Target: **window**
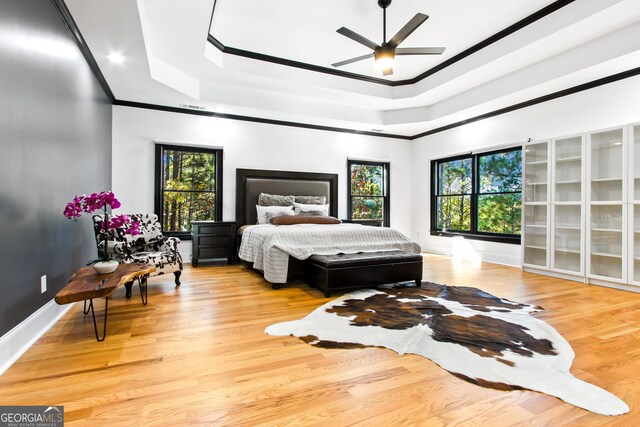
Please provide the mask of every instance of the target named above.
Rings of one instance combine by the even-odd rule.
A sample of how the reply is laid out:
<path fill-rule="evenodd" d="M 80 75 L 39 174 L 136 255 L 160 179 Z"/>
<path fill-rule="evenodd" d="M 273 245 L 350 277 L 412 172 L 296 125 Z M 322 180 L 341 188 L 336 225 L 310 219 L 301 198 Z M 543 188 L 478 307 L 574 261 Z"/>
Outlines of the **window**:
<path fill-rule="evenodd" d="M 521 148 L 503 150 L 477 154 L 472 154 L 432 161 L 432 186 L 431 235 L 463 235 L 479 239 L 513 243 L 519 243 L 521 230 L 521 200 L 522 154 Z"/>
<path fill-rule="evenodd" d="M 156 149 L 156 193 L 155 210 L 163 227 L 163 233 L 170 236 L 176 236 L 187 240 L 191 238 L 191 221 L 200 220 L 222 220 L 222 150 L 157 144 Z"/>
<path fill-rule="evenodd" d="M 354 222 L 367 223 L 388 227 L 390 223 L 389 216 L 390 205 L 389 202 L 389 163 L 349 160 L 348 165 L 349 186 L 348 191 L 349 200 L 348 207 L 348 219 Z"/>

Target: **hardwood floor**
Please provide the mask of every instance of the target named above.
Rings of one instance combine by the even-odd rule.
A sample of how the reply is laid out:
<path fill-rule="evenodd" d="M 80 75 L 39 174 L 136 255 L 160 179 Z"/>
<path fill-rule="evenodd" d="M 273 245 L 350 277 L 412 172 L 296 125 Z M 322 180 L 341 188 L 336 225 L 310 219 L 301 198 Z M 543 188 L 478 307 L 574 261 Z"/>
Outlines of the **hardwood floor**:
<path fill-rule="evenodd" d="M 457 262 L 445 257 L 425 254 L 425 280 L 441 283 L 472 285 L 509 299 L 541 305 L 546 311 L 536 316 L 550 323 L 569 341 L 576 353 L 572 371 L 577 377 L 607 389 L 627 402 L 632 412 L 620 417 L 599 416 L 535 391 L 503 392 L 477 387 L 456 378 L 425 358 L 412 355 L 400 355 L 385 349 L 326 350 L 312 347 L 297 339 L 267 336 L 263 330 L 272 323 L 301 318 L 329 299 L 300 281 L 274 291 L 261 277 L 240 265 L 186 267 L 180 288 L 173 287 L 173 275 L 150 278 L 149 304 L 143 307 L 136 287 L 132 299 L 124 299 L 124 288 L 117 290 L 109 304 L 108 338 L 102 343 L 96 342 L 90 317 L 84 316 L 79 302 L 0 378 L 0 405 L 64 405 L 67 426 L 176 425 L 388 425 L 488 425 L 493 426 L 640 425 L 640 294 L 592 286 L 525 273 L 517 269 L 486 263 Z M 100 313 L 104 304 L 98 301 L 97 308 Z"/>

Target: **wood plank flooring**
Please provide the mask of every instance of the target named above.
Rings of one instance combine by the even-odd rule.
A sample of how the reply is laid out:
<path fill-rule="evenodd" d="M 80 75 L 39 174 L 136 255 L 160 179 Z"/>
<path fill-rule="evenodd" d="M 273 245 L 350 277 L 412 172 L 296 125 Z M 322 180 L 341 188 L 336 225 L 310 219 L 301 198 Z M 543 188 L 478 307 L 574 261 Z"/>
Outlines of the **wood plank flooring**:
<path fill-rule="evenodd" d="M 312 347 L 293 337 L 268 337 L 263 331 L 270 324 L 302 317 L 329 300 L 302 282 L 295 282 L 280 290 L 273 290 L 260 276 L 240 265 L 204 265 L 184 270 L 181 288 L 174 288 L 172 275 L 153 278 L 149 281 L 149 304 L 143 307 L 136 287 L 132 298 L 126 301 L 123 288 L 116 291 L 110 304 L 107 340 L 96 343 L 90 316 L 84 316 L 79 302 L 0 378 L 0 405 L 64 405 L 67 426 L 288 425 L 371 425 L 574 426 L 640 426 L 640 294 L 592 286 L 525 273 L 517 269 L 487 263 L 457 262 L 446 257 L 425 254 L 424 280 L 455 285 L 472 285 L 509 299 L 540 305 L 547 310 L 538 315 L 558 330 L 569 341 L 576 353 L 572 371 L 575 376 L 611 391 L 629 404 L 631 413 L 618 417 L 599 416 L 537 392 L 502 392 L 481 388 L 457 379 L 427 359 L 412 355 L 400 356 L 386 349 L 329 350 Z M 97 310 L 101 313 L 103 301 L 97 302 Z"/>

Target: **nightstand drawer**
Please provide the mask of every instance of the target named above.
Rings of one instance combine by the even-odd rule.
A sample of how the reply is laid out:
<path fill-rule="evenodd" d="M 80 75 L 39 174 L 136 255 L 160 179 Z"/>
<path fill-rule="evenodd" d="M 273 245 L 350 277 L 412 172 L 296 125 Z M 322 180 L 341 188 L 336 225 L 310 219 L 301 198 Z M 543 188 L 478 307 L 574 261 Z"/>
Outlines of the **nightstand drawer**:
<path fill-rule="evenodd" d="M 192 221 L 192 264 L 195 268 L 201 259 L 208 259 L 227 258 L 229 263 L 236 260 L 236 244 L 237 224 L 234 222 L 210 221 Z"/>
<path fill-rule="evenodd" d="M 234 227 L 227 225 L 218 226 L 206 225 L 198 225 L 200 226 L 194 227 L 194 231 L 197 227 L 197 233 L 202 236 L 206 235 L 219 236 L 223 235 L 224 236 L 228 236 L 231 232 Z"/>
<path fill-rule="evenodd" d="M 228 248 L 199 248 L 198 251 L 197 258 L 203 258 L 201 259 L 210 258 L 225 258 L 229 257 L 233 255 Z"/>
<path fill-rule="evenodd" d="M 219 236 L 198 236 L 193 238 L 198 239 L 198 242 L 196 242 L 196 245 L 201 248 L 204 247 L 222 247 L 227 248 L 229 247 L 230 237 L 229 235 L 223 235 Z"/>

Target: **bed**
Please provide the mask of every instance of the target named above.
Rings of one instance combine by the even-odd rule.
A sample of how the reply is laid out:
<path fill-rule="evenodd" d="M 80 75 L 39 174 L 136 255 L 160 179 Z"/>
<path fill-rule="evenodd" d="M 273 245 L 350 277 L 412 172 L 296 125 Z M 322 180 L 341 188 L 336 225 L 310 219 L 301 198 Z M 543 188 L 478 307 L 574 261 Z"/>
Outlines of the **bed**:
<path fill-rule="evenodd" d="M 236 220 L 242 233 L 239 254 L 240 259 L 263 274 L 265 279 L 276 289 L 293 277 L 304 277 L 305 264 L 307 259 L 314 255 L 325 255 L 367 253 L 375 253 L 379 263 L 383 262 L 385 252 L 420 254 L 420 248 L 418 244 L 395 229 L 368 226 L 350 223 L 330 225 L 307 224 L 278 226 L 268 224 L 256 225 L 257 219 L 256 204 L 261 193 L 281 195 L 326 197 L 329 216 L 338 217 L 337 195 L 338 191 L 338 175 L 334 174 L 246 169 L 236 169 Z"/>

